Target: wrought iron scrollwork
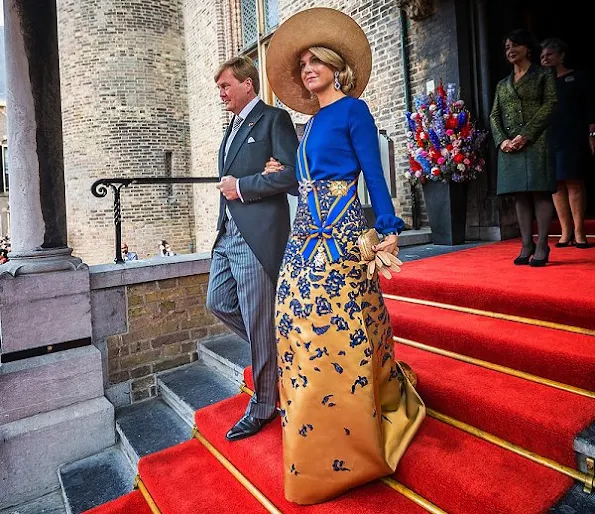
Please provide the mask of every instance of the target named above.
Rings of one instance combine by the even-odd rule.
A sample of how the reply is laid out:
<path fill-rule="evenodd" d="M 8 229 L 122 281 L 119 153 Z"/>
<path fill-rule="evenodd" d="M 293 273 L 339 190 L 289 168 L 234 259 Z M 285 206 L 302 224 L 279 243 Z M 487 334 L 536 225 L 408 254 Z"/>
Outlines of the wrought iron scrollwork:
<path fill-rule="evenodd" d="M 92 184 L 91 189 L 92 194 L 98 198 L 105 198 L 111 188 L 114 202 L 113 210 L 113 214 L 115 230 L 115 263 L 124 263 L 121 250 L 122 234 L 121 189 L 133 185 L 144 185 L 148 184 L 155 185 L 184 184 L 211 183 L 218 183 L 220 179 L 217 177 L 138 177 L 134 178 L 105 178 L 97 180 Z"/>

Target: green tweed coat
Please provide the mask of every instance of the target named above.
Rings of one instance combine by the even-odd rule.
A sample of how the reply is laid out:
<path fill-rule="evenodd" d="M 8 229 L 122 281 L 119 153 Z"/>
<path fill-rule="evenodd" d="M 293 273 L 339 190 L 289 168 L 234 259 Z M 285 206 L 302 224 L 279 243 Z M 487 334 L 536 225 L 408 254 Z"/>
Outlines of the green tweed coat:
<path fill-rule="evenodd" d="M 499 82 L 496 89 L 495 99 L 490 116 L 490 120 L 493 138 L 498 151 L 497 195 L 508 194 L 518 192 L 537 191 L 556 192 L 555 168 L 548 149 L 547 138 L 547 129 L 553 109 L 557 101 L 555 80 L 552 71 L 532 64 L 528 71 L 518 82 L 514 83 L 513 74 Z M 519 134 L 527 137 L 529 141 L 522 150 L 506 153 L 499 149 L 501 144 L 506 139 L 512 139 Z"/>

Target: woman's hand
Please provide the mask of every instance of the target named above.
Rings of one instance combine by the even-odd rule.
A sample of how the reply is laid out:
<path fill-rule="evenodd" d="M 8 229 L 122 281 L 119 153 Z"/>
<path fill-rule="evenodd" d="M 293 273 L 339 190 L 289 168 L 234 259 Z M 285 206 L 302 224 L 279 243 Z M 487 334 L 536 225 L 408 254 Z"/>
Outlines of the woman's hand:
<path fill-rule="evenodd" d="M 265 164 L 265 168 L 262 174 L 265 175 L 282 171 L 284 167 L 280 162 L 271 157 L 267 163 Z"/>
<path fill-rule="evenodd" d="M 509 153 L 514 150 L 513 146 L 512 145 L 512 141 L 509 139 L 507 139 L 503 141 L 500 146 L 500 150 L 506 153 Z"/>
<path fill-rule="evenodd" d="M 398 235 L 392 235 L 385 236 L 382 241 L 373 247 L 374 252 L 384 251 L 393 255 L 398 255 Z"/>
<path fill-rule="evenodd" d="M 516 151 L 520 150 L 526 145 L 528 141 L 527 137 L 520 135 L 518 135 L 512 140 L 511 145 L 514 151 Z"/>

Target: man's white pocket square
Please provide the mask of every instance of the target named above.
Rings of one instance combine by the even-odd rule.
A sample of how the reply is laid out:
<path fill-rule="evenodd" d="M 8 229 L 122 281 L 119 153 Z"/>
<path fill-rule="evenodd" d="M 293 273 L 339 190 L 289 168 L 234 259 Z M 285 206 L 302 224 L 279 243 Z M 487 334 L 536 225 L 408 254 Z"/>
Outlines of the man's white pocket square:
<path fill-rule="evenodd" d="M 255 139 L 253 137 L 249 137 L 247 141 L 248 144 L 256 142 L 255 141 Z"/>

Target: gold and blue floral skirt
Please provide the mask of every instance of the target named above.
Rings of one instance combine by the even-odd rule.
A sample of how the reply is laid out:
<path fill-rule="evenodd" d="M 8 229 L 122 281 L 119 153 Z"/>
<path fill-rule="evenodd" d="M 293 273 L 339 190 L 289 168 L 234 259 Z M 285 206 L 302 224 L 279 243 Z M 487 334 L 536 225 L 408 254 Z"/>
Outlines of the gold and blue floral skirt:
<path fill-rule="evenodd" d="M 276 313 L 278 364 L 284 455 L 285 495 L 288 500 L 301 504 L 319 503 L 339 495 L 349 489 L 394 472 L 398 462 L 425 415 L 426 408 L 394 359 L 390 319 L 382 297 L 377 277 L 368 280 L 357 248 L 357 238 L 367 227 L 360 203 L 356 198 L 326 236 L 321 235 L 318 249 L 306 258 L 303 250 L 315 224 L 305 194 L 299 200 L 295 222 L 286 250 L 277 286 Z M 341 181 L 317 181 L 314 185 L 317 191 L 320 218 L 325 219 L 331 205 L 346 189 Z M 333 239 L 343 255 L 335 261 L 325 249 L 324 239 Z"/>

